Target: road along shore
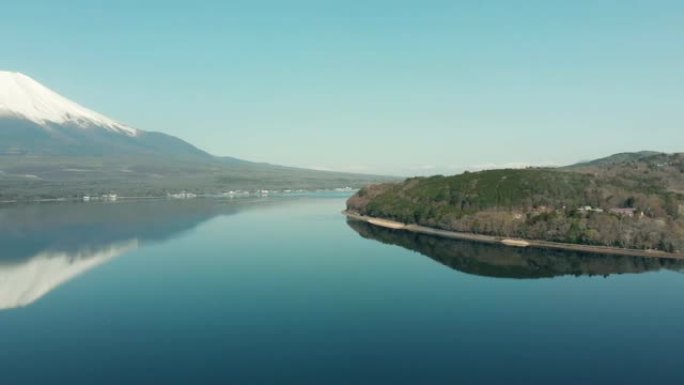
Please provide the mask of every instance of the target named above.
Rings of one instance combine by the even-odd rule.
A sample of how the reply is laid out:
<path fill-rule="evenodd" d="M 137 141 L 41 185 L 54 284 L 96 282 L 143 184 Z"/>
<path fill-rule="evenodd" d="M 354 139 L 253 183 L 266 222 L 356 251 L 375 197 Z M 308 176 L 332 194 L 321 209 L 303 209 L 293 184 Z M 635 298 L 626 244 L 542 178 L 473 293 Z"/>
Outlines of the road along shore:
<path fill-rule="evenodd" d="M 372 217 L 349 211 L 343 211 L 343 213 L 349 219 L 368 223 L 372 225 L 390 229 L 424 234 L 453 239 L 505 245 L 511 247 L 525 247 L 567 250 L 598 254 L 604 254 L 659 258 L 674 259 L 684 259 L 684 253 L 669 253 L 657 250 L 644 250 L 576 244 L 554 242 L 539 240 L 531 240 L 514 238 L 510 238 L 444 230 L 412 224 L 406 224 L 399 222 L 381 218 Z"/>

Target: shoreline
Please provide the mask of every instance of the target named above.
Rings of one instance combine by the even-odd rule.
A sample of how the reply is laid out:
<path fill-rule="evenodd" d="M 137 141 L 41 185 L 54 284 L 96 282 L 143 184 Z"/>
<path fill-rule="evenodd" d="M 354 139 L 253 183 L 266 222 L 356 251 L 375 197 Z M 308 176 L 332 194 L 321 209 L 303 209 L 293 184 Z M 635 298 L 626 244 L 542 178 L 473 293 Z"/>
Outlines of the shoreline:
<path fill-rule="evenodd" d="M 82 203 L 86 204 L 101 203 L 113 203 L 129 201 L 140 201 L 159 200 L 178 201 L 201 200 L 233 200 L 251 198 L 279 198 L 284 197 L 288 198 L 305 196 L 313 194 L 347 194 L 351 191 L 343 191 L 320 189 L 315 190 L 301 190 L 286 192 L 274 190 L 268 194 L 264 194 L 249 192 L 242 194 L 227 195 L 223 194 L 198 194 L 194 197 L 182 198 L 174 197 L 166 195 L 158 196 L 117 196 L 116 199 L 103 199 L 96 197 L 85 201 L 82 197 L 75 198 L 73 197 L 57 198 L 29 199 L 18 199 L 0 200 L 0 206 L 5 205 L 53 203 Z"/>
<path fill-rule="evenodd" d="M 604 246 L 600 246 L 564 243 L 539 240 L 534 240 L 477 234 L 444 230 L 412 224 L 406 224 L 386 219 L 367 216 L 345 210 L 342 212 L 346 217 L 350 219 L 368 223 L 372 225 L 394 230 L 398 230 L 429 235 L 458 240 L 462 240 L 501 245 L 509 247 L 567 250 L 597 254 L 602 254 L 671 259 L 677 259 L 684 260 L 684 253 L 669 253 L 657 250 L 643 250 Z"/>

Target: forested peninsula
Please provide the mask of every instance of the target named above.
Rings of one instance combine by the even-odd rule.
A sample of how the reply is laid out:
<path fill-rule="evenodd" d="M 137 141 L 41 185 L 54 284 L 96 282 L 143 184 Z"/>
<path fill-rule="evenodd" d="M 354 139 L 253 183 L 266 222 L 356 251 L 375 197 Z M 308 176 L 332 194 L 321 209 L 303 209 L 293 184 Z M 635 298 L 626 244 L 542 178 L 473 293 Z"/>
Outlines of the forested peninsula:
<path fill-rule="evenodd" d="M 562 168 L 505 169 L 463 173 L 459 175 L 410 178 L 402 182 L 371 185 L 362 189 L 347 201 L 347 210 L 351 213 L 449 231 L 554 242 L 679 253 L 684 250 L 684 154 L 668 154 L 649 152 L 619 154 Z"/>

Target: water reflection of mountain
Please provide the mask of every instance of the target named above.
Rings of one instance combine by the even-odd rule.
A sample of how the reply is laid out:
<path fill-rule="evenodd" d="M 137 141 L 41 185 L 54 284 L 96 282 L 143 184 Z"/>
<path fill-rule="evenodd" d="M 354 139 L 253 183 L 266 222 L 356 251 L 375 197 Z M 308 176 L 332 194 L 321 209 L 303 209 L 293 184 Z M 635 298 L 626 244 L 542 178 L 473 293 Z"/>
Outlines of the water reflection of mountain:
<path fill-rule="evenodd" d="M 529 279 L 530 278 L 544 278 L 568 275 L 594 275 L 607 276 L 613 274 L 640 273 L 665 269 L 679 271 L 684 271 L 684 260 L 607 255 L 587 254 L 569 251 L 514 248 L 504 246 L 452 240 L 426 235 L 377 227 L 364 222 L 349 220 L 348 225 L 363 237 L 387 244 L 396 245 L 418 252 L 434 260 L 452 268 L 469 274 L 492 277 Z"/>
<path fill-rule="evenodd" d="M 0 263 L 23 259 L 44 251 L 72 251 L 87 247 L 95 247 L 132 239 L 138 239 L 145 242 L 163 240 L 178 233 L 192 228 L 212 217 L 221 214 L 232 214 L 238 210 L 239 205 L 229 204 L 208 200 L 189 200 L 187 201 L 162 201 L 82 204 L 84 203 L 38 204 L 5 207 L 0 210 L 0 243 L 3 247 L 0 251 Z"/>
<path fill-rule="evenodd" d="M 65 282 L 122 254 L 138 247 L 138 243 L 135 239 L 127 242 L 106 246 L 96 249 L 89 248 L 74 252 L 68 252 L 46 251 L 33 256 L 23 261 L 18 261 L 0 264 L 0 310 L 24 306 L 34 302 Z"/>
<path fill-rule="evenodd" d="M 4 207 L 0 211 L 0 303 L 0 310 L 24 306 L 34 302 L 63 283 L 120 255 L 135 249 L 142 244 L 164 240 L 178 235 L 218 215 L 229 215 L 252 206 L 247 202 L 228 203 L 210 200 L 192 200 L 188 201 L 166 201 L 132 202 L 109 204 L 100 203 L 86 204 L 80 203 L 40 204 Z"/>

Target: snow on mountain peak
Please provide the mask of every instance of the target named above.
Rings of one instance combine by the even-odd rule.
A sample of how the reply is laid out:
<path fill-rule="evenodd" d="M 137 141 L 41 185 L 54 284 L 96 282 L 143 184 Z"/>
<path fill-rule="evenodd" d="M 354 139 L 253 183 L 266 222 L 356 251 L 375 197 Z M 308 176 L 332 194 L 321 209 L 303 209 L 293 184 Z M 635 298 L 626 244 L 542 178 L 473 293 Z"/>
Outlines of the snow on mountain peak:
<path fill-rule="evenodd" d="M 100 127 L 110 131 L 136 137 L 140 131 L 119 123 L 105 116 L 84 107 L 54 92 L 33 79 L 23 74 L 15 72 L 0 71 L 0 117 L 5 116 L 24 118 L 45 127 L 50 123 L 63 124 L 70 123 L 85 129 L 92 127 Z"/>

